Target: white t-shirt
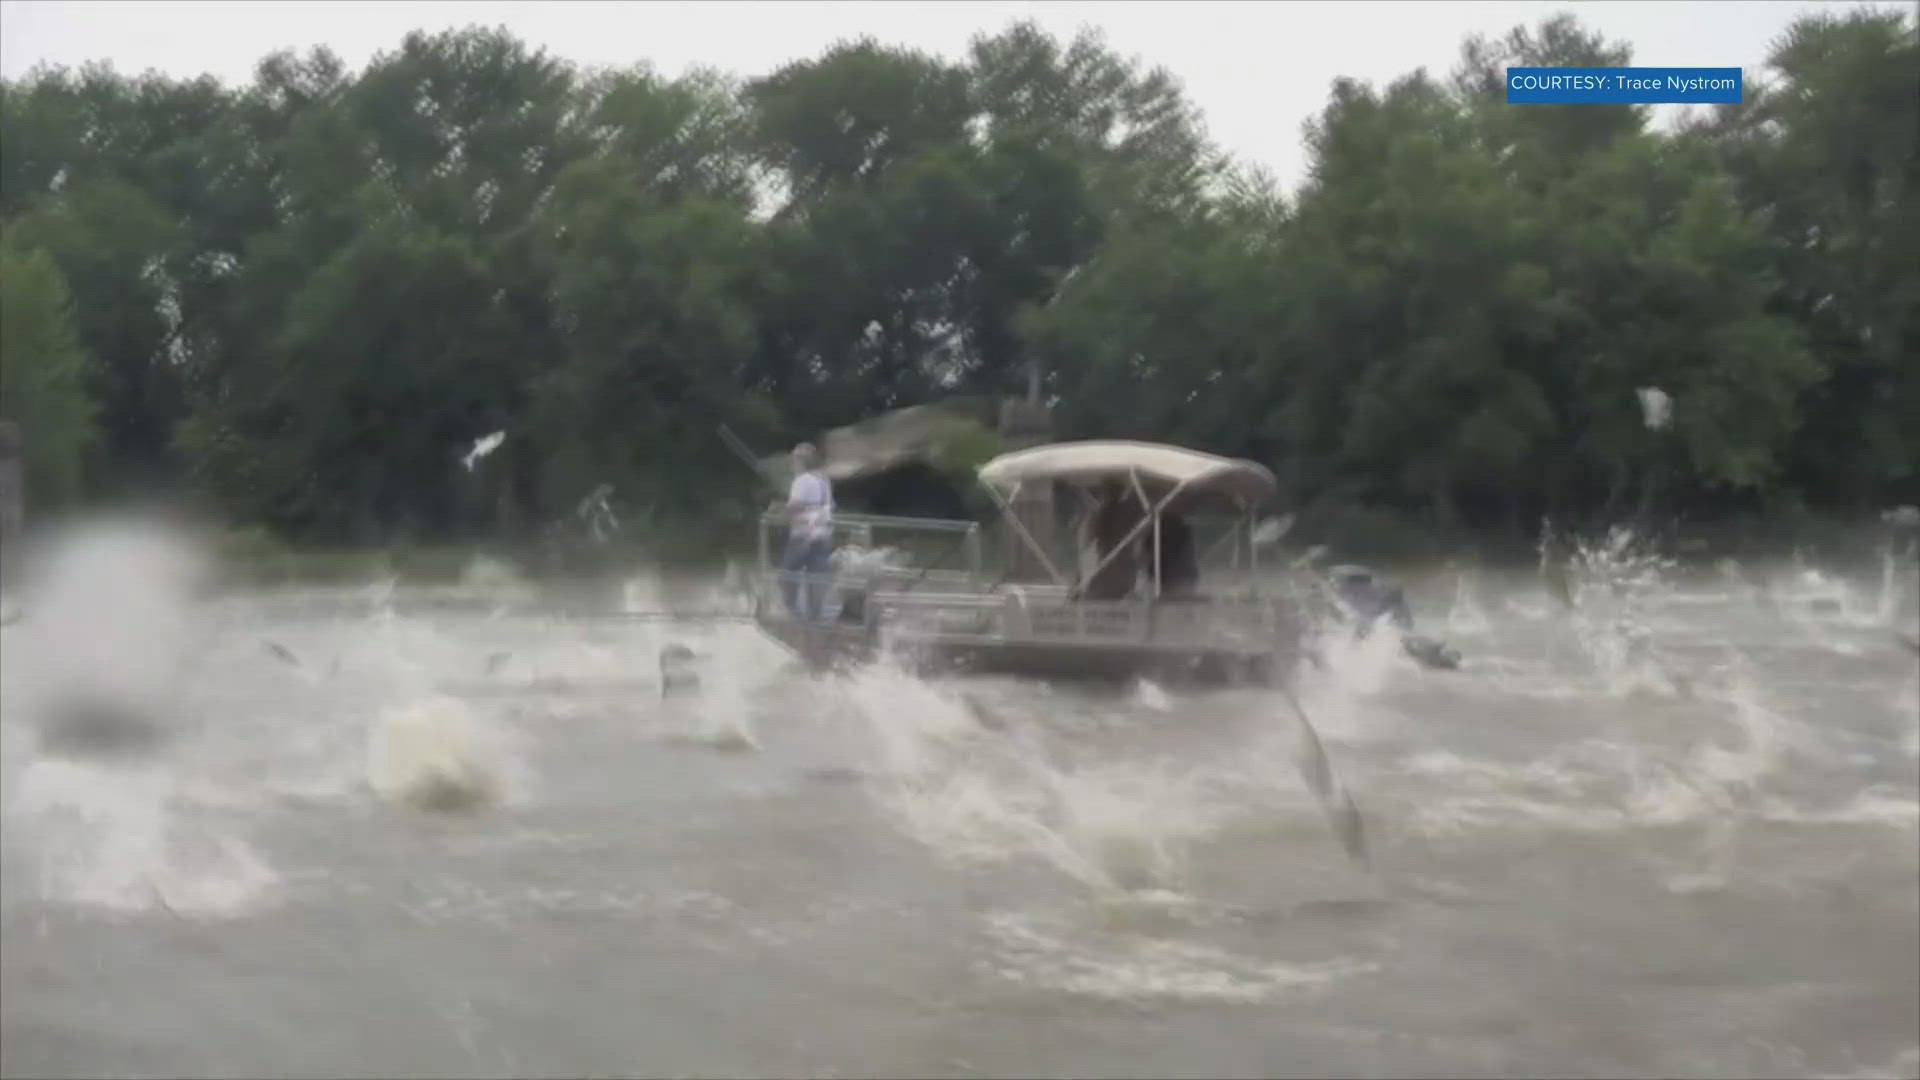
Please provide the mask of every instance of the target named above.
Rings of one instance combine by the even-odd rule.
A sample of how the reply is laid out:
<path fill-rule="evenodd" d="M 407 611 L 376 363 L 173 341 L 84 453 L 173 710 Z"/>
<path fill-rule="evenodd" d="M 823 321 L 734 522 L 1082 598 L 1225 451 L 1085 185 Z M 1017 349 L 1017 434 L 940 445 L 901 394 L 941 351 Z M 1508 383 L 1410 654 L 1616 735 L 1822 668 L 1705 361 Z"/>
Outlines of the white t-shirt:
<path fill-rule="evenodd" d="M 790 488 L 788 504 L 794 519 L 794 535 L 810 539 L 829 539 L 832 533 L 833 499 L 830 482 L 816 472 L 804 472 L 795 477 Z"/>

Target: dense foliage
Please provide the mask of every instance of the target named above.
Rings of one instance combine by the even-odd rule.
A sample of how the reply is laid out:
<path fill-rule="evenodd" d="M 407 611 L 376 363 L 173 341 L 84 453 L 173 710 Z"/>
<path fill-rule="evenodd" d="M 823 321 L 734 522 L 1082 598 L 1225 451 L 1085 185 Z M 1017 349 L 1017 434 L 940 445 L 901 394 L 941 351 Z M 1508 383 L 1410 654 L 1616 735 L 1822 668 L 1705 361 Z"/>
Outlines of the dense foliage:
<path fill-rule="evenodd" d="M 173 480 L 216 497 L 235 517 L 306 537 L 361 540 L 530 527 L 563 515 L 603 481 L 626 507 L 675 518 L 750 498 L 751 478 L 712 434 L 723 421 L 764 446 L 938 395 L 1021 392 L 1037 377 L 1064 435 L 1159 438 L 1272 463 L 1297 498 L 1356 499 L 1487 523 L 1625 510 L 1658 497 L 1721 505 L 1869 505 L 1920 491 L 1920 47 L 1904 13 L 1802 19 L 1780 43 L 1743 103 L 1661 132 L 1637 106 L 1506 106 L 1500 73 L 1509 64 L 1626 64 L 1629 53 L 1563 18 L 1467 47 L 1448 78 L 1416 72 L 1382 89 L 1341 80 L 1306 133 L 1312 172 L 1291 196 L 1216 150 L 1175 81 L 1085 36 L 1063 43 L 1024 23 L 977 41 L 962 63 L 859 40 L 745 83 L 710 72 L 583 71 L 494 30 L 411 37 L 355 75 L 326 51 L 268 57 L 249 86 L 58 69 L 0 85 L 0 221 L 4 221 L 4 401 L 28 435 L 37 480 L 57 494 Z M 1638 388 L 1671 394 L 1672 425 L 1643 424 Z M 508 438 L 477 468 L 461 463 L 476 438 L 500 429 Z"/>

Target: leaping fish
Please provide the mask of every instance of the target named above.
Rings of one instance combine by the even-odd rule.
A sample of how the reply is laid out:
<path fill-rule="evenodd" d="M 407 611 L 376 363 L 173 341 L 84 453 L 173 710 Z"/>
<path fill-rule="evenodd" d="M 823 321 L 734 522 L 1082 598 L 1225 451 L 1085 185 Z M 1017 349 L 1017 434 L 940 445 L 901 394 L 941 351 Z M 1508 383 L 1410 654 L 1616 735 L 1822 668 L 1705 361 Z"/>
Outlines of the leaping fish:
<path fill-rule="evenodd" d="M 1337 838 L 1351 859 L 1364 869 L 1370 868 L 1371 864 L 1364 833 L 1364 823 L 1356 804 L 1335 775 L 1323 745 L 1305 711 L 1290 690 L 1282 686 L 1281 691 L 1298 719 L 1300 736 L 1294 760 L 1309 788 L 1327 815 Z"/>
<path fill-rule="evenodd" d="M 472 447 L 462 458 L 463 464 L 468 471 L 472 471 L 479 460 L 490 454 L 503 443 L 505 436 L 504 429 L 487 435 L 477 440 Z"/>

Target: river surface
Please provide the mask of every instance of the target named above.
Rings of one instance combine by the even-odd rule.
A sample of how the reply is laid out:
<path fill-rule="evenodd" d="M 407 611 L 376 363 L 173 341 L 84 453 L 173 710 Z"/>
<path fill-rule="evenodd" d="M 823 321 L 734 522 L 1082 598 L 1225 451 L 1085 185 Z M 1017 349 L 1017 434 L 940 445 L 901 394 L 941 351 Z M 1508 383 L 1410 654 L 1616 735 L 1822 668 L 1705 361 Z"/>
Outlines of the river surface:
<path fill-rule="evenodd" d="M 1107 693 L 996 680 L 921 682 L 888 668 L 811 678 L 745 623 L 637 618 L 701 590 L 636 583 L 598 612 L 568 612 L 502 575 L 478 575 L 457 605 L 383 585 L 188 601 L 154 583 L 166 574 L 135 544 L 76 556 L 64 585 L 3 631 L 0 1069 L 6 1076 L 489 1077 L 520 1076 L 1501 1076 L 1868 1077 L 1920 1075 L 1920 700 L 1913 567 L 1893 561 L 1849 573 L 1800 565 L 1686 574 L 1615 551 L 1590 560 L 1569 613 L 1530 576 L 1456 575 L 1423 583 L 1412 600 L 1421 627 L 1463 650 L 1462 671 L 1422 671 L 1385 636 L 1327 643 L 1324 667 L 1302 670 L 1297 697 L 1365 816 L 1373 867 L 1350 864 L 1293 764 L 1297 720 L 1278 692 L 1182 693 L 1143 683 Z M 78 689 L 141 703 L 153 728 L 146 740 L 63 734 L 58 704 Z M 656 656 L 671 641 L 695 651 L 699 694 L 663 701 Z"/>

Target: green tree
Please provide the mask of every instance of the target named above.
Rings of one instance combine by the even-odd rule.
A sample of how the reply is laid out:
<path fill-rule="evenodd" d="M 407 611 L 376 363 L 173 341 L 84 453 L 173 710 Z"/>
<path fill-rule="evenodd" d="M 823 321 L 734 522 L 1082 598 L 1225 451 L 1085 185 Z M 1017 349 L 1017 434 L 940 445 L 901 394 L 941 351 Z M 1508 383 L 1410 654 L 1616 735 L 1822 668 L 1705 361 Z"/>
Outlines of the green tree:
<path fill-rule="evenodd" d="M 91 397 L 100 405 L 99 479 L 108 488 L 166 476 L 173 425 L 184 415 L 185 406 L 176 335 L 180 324 L 177 288 L 166 267 L 180 240 L 179 222 L 139 189 L 122 180 L 102 178 L 78 181 L 55 196 L 39 200 L 14 225 L 24 243 L 47 253 L 60 269 L 72 296 L 74 326 L 82 347 L 92 361 L 87 370 Z"/>
<path fill-rule="evenodd" d="M 977 72 L 863 41 L 835 48 L 818 60 L 791 66 L 747 88 L 761 154 L 788 195 L 769 228 L 770 291 L 763 319 L 762 364 L 768 383 L 804 428 L 824 426 L 936 395 L 1018 389 L 1025 381 L 1024 349 L 1015 326 L 1023 311 L 1050 298 L 1060 281 L 1091 252 L 1100 232 L 1084 168 L 1069 140 L 1023 118 L 998 123 L 983 108 Z"/>
<path fill-rule="evenodd" d="M 0 205 L 19 216 L 22 230 L 56 259 L 74 295 L 76 330 L 94 362 L 90 375 L 101 410 L 101 482 L 111 485 L 173 477 L 178 464 L 171 446 L 175 426 L 186 414 L 185 376 L 198 344 L 218 329 L 216 281 L 230 268 L 242 229 L 227 225 L 228 191 L 223 184 L 235 160 L 216 136 L 229 123 L 232 99 L 212 78 L 182 81 L 151 74 L 129 79 L 102 65 L 89 65 L 76 72 L 48 69 L 5 88 L 0 133 L 8 148 L 0 174 Z"/>
<path fill-rule="evenodd" d="M 0 231 L 0 415 L 19 424 L 26 447 L 26 480 L 33 500 L 58 505 L 82 493 L 86 458 L 94 437 L 93 421 L 95 410 L 86 388 L 87 360 L 73 328 L 70 296 L 52 258 L 26 246 L 13 228 Z"/>
<path fill-rule="evenodd" d="M 550 284 L 560 348 L 557 362 L 543 370 L 532 385 L 526 429 L 529 443 L 547 463 L 543 484 L 550 514 L 563 513 L 598 483 L 612 483 L 624 499 L 648 512 L 681 517 L 725 492 L 741 473 L 732 460 L 686 453 L 689 446 L 712 445 L 721 421 L 763 429 L 770 417 L 753 392 L 762 253 L 751 217 L 752 195 L 743 144 L 744 124 L 724 86 L 705 74 L 670 82 L 636 70 L 596 86 L 589 124 L 605 134 L 599 152 L 568 167 L 538 218 L 541 276 Z"/>
<path fill-rule="evenodd" d="M 414 33 L 350 84 L 339 85 L 330 58 L 320 54 L 302 66 L 285 57 L 263 66 L 250 106 L 260 139 L 281 167 L 271 186 L 275 223 L 253 239 L 230 291 L 231 333 L 198 377 L 196 419 L 183 433 L 206 484 L 285 527 L 367 537 L 394 532 L 434 534 L 463 526 L 457 459 L 473 439 L 494 430 L 512 430 L 527 406 L 530 385 L 559 352 L 533 218 L 563 168 L 591 145 L 579 129 L 572 69 L 497 31 L 473 30 L 432 36 Z M 507 497 L 491 505 L 523 506 L 535 498 L 523 439 L 505 446 Z"/>
<path fill-rule="evenodd" d="M 1823 372 L 1795 404 L 1803 422 L 1790 454 L 1791 477 L 1801 489 L 1818 497 L 1856 503 L 1879 497 L 1920 495 L 1920 437 L 1911 421 L 1920 405 L 1920 206 L 1920 93 L 1915 92 L 1920 53 L 1914 20 L 1905 12 L 1866 10 L 1841 16 L 1817 15 L 1799 19 L 1776 45 L 1768 63 L 1770 78 L 1751 80 L 1746 102 L 1719 110 L 1690 134 L 1710 145 L 1735 180 L 1742 205 L 1766 224 L 1766 261 L 1778 278 L 1773 307 L 1805 329 Z"/>
<path fill-rule="evenodd" d="M 1568 505 L 1619 513 L 1663 463 L 1677 466 L 1683 487 L 1755 490 L 1771 480 L 1795 419 L 1791 400 L 1812 374 L 1795 328 L 1766 310 L 1772 280 L 1761 258 L 1761 232 L 1712 161 L 1647 130 L 1637 111 L 1525 110 L 1494 101 L 1485 72 L 1501 63 L 1621 62 L 1626 55 L 1564 20 L 1551 20 L 1537 34 L 1516 30 L 1501 52 L 1470 42 L 1449 88 L 1415 74 L 1379 94 L 1352 84 L 1337 85 L 1326 114 L 1308 133 L 1315 159 L 1285 248 L 1308 292 L 1295 332 L 1303 357 L 1286 414 L 1323 468 L 1367 484 L 1377 497 L 1412 499 L 1442 511 L 1502 509 L 1516 525 L 1541 509 Z M 1661 386 L 1674 396 L 1676 420 L 1670 439 L 1645 430 L 1634 392 L 1641 386 Z"/>
<path fill-rule="evenodd" d="M 87 398 L 98 402 L 93 483 L 167 475 L 183 464 L 238 517 L 310 535 L 368 539 L 550 521 L 603 481 L 632 509 L 699 515 L 746 477 L 723 455 L 689 455 L 721 421 L 771 441 L 947 394 L 1039 394 L 1057 402 L 1062 434 L 1168 439 L 1273 463 L 1298 497 L 1357 498 L 1523 525 L 1541 511 L 1620 515 L 1666 498 L 1749 500 L 1791 486 L 1837 503 L 1919 494 L 1920 288 L 1915 28 L 1905 15 L 1869 12 L 1802 20 L 1773 53 L 1771 82 L 1678 135 L 1654 130 L 1640 107 L 1509 107 L 1500 77 L 1507 64 L 1626 64 L 1629 52 L 1565 16 L 1467 45 L 1447 78 L 1416 72 L 1378 88 L 1340 79 L 1307 132 L 1311 174 L 1293 197 L 1218 151 L 1174 78 L 1086 33 L 1059 41 L 1027 22 L 978 38 L 958 63 L 862 39 L 745 83 L 705 70 L 670 80 L 643 66 L 583 73 L 497 29 L 410 35 L 357 73 L 324 50 L 267 56 L 244 88 L 88 67 L 0 83 L 0 205 L 15 253 L 41 252 L 65 289 Z M 1651 385 L 1673 395 L 1673 425 L 1648 431 L 1635 392 Z M 502 429 L 508 441 L 472 474 L 458 461 L 473 439 Z"/>
<path fill-rule="evenodd" d="M 1228 160 L 1208 141 L 1199 114 L 1169 71 L 1116 55 L 1097 31 L 1084 31 L 1064 46 L 1033 23 L 1022 21 L 995 35 L 984 35 L 973 41 L 970 59 L 973 91 L 989 140 L 1007 131 L 1061 151 L 1083 166 L 1103 218 L 1162 214 L 1164 223 L 1201 213 L 1228 173 Z"/>

